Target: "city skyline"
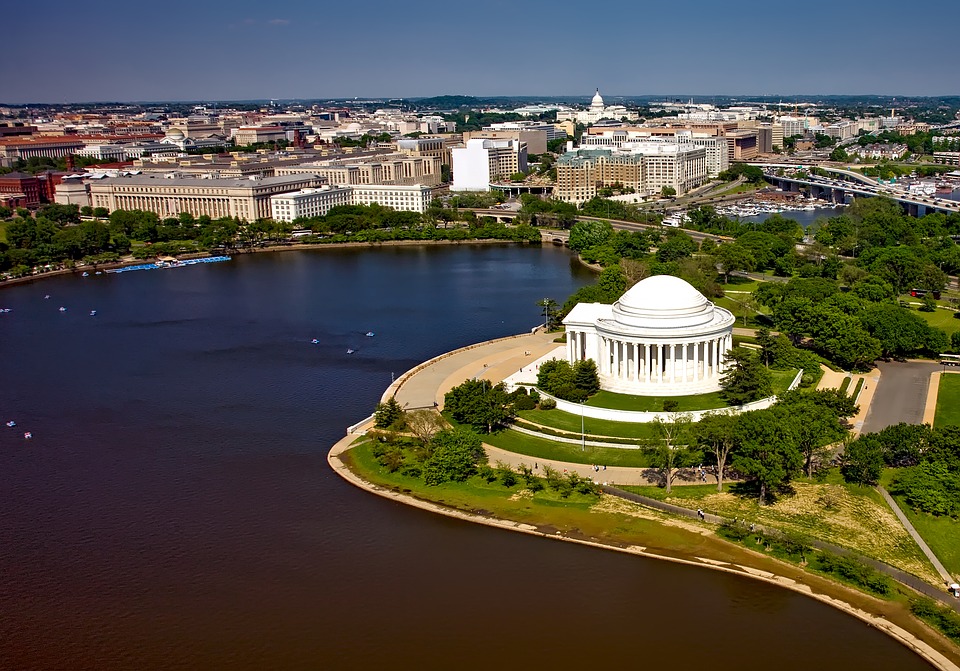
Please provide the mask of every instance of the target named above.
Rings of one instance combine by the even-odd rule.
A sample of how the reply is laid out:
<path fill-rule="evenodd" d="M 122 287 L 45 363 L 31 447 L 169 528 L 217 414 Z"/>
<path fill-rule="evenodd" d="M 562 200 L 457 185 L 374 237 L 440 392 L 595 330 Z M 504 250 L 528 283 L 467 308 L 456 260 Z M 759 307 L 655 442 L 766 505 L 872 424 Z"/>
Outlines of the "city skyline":
<path fill-rule="evenodd" d="M 868 13 L 847 3 L 836 3 L 827 13 L 743 0 L 718 5 L 702 0 L 689 0 L 680 7 L 644 7 L 618 0 L 587 16 L 538 0 L 514 6 L 498 0 L 482 6 L 441 8 L 416 1 L 397 8 L 381 0 L 365 3 L 362 17 L 350 6 L 322 7 L 283 0 L 266 5 L 246 0 L 223 6 L 167 2 L 162 11 L 111 1 L 80 6 L 55 0 L 41 14 L 20 3 L 9 8 L 8 56 L 0 68 L 3 78 L 0 101 L 10 104 L 109 101 L 163 101 L 420 97 L 450 94 L 479 96 L 582 96 L 598 87 L 608 97 L 658 95 L 748 96 L 837 95 L 947 96 L 960 94 L 939 64 L 955 57 L 946 27 L 960 19 L 960 6 L 947 0 L 917 0 L 908 9 L 924 33 L 903 28 L 903 6 L 890 0 L 877 0 Z M 909 45 L 923 43 L 921 63 Z"/>

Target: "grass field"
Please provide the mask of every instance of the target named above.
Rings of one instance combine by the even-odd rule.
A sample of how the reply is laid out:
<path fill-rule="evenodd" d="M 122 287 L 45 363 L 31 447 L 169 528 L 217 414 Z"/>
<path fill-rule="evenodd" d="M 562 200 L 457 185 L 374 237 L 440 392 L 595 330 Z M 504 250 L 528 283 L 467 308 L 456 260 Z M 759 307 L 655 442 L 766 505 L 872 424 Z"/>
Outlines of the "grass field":
<path fill-rule="evenodd" d="M 772 505 L 760 506 L 755 498 L 745 498 L 729 492 L 717 493 L 715 485 L 692 485 L 674 488 L 669 498 L 661 487 L 623 487 L 640 494 L 690 508 L 697 508 L 729 518 L 737 518 L 817 538 L 858 551 L 867 556 L 877 558 L 936 584 L 940 582 L 938 575 L 875 489 L 843 484 L 838 475 L 826 482 L 800 481 L 794 483 L 795 495 L 783 497 Z"/>
<path fill-rule="evenodd" d="M 934 425 L 938 427 L 949 426 L 960 426 L 960 374 L 952 373 L 943 373 L 940 379 Z"/>
<path fill-rule="evenodd" d="M 914 511 L 899 497 L 895 497 L 902 510 L 921 536 L 944 566 L 955 578 L 960 576 L 960 521 L 945 517 L 938 517 L 925 513 L 918 513 Z"/>
<path fill-rule="evenodd" d="M 718 392 L 688 396 L 666 397 L 638 396 L 614 393 L 601 390 L 586 402 L 587 406 L 624 410 L 655 412 L 662 412 L 664 400 L 675 400 L 678 404 L 678 412 L 686 412 L 697 410 L 708 410 L 728 407 Z M 786 391 L 798 371 L 794 370 L 784 371 L 770 370 L 773 380 L 774 394 L 780 394 Z"/>
<path fill-rule="evenodd" d="M 497 433 L 481 436 L 484 442 L 508 451 L 536 458 L 562 461 L 585 464 L 603 464 L 611 466 L 650 467 L 650 458 L 647 452 L 639 449 L 601 448 L 587 446 L 582 450 L 580 445 L 555 441 L 548 438 L 541 438 L 510 430 L 504 430 Z"/>
<path fill-rule="evenodd" d="M 926 321 L 929 325 L 943 330 L 949 337 L 952 333 L 960 331 L 960 320 L 954 317 L 956 313 L 951 310 L 939 309 L 933 312 L 922 312 L 915 310 L 916 314 Z"/>
<path fill-rule="evenodd" d="M 615 437 L 624 438 L 648 439 L 654 437 L 654 431 L 651 424 L 631 423 L 597 419 L 573 414 L 555 409 L 553 410 L 527 410 L 518 412 L 518 416 L 531 422 L 580 435 L 582 418 L 583 428 L 589 438 Z"/>
<path fill-rule="evenodd" d="M 7 239 L 6 238 L 6 229 L 9 222 L 0 222 L 0 243 L 6 243 Z"/>

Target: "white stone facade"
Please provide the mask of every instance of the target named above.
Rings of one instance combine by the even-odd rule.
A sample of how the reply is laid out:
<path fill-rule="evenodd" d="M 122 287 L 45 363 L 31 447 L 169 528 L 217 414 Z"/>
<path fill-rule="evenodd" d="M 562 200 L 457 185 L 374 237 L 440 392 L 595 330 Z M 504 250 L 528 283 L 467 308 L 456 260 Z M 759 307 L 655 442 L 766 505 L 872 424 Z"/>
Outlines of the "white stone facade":
<path fill-rule="evenodd" d="M 735 318 L 729 311 L 716 306 L 685 281 L 676 277 L 661 275 L 645 279 L 632 288 L 612 306 L 598 303 L 577 305 L 564 320 L 567 338 L 567 359 L 572 363 L 585 359 L 593 359 L 597 365 L 601 388 L 616 393 L 652 396 L 681 396 L 719 391 L 726 353 L 733 347 L 732 331 Z"/>

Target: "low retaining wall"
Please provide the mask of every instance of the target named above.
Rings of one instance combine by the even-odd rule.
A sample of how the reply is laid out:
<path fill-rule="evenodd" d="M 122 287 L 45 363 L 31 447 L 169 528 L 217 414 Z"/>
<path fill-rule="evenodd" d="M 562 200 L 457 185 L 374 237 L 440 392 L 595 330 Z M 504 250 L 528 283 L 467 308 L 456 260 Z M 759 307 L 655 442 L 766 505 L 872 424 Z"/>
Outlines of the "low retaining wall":
<path fill-rule="evenodd" d="M 649 423 L 660 419 L 667 422 L 675 421 L 678 416 L 687 415 L 695 422 L 700 421 L 705 415 L 721 413 L 737 414 L 744 412 L 769 408 L 777 401 L 777 396 L 772 396 L 739 406 L 684 412 L 655 412 L 619 410 L 589 406 L 560 399 L 538 389 L 539 395 L 555 400 L 557 404 L 557 409 L 576 415 L 581 415 L 595 419 L 607 420 L 628 423 Z M 799 385 L 803 372 L 802 368 L 788 387 L 788 390 L 793 390 Z"/>

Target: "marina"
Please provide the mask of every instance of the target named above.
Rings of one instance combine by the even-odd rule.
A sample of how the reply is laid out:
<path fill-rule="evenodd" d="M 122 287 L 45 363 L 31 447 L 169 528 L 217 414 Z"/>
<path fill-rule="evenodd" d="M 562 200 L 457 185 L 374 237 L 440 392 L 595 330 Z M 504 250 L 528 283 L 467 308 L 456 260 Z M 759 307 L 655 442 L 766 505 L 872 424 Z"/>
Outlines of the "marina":
<path fill-rule="evenodd" d="M 223 262 L 232 260 L 230 256 L 212 256 L 192 259 L 180 260 L 170 257 L 165 257 L 160 259 L 153 263 L 139 264 L 105 271 L 112 274 L 134 271 L 176 268 L 194 265 Z"/>

